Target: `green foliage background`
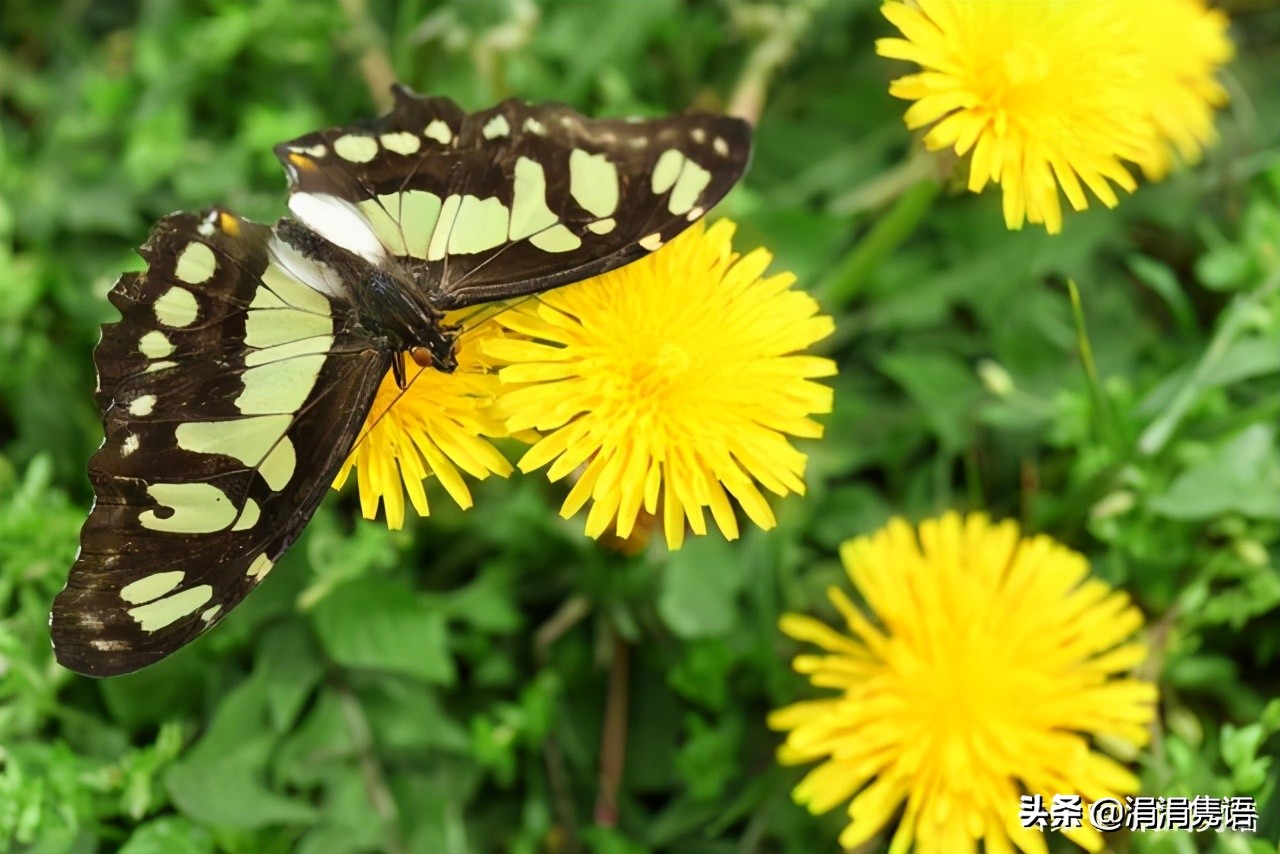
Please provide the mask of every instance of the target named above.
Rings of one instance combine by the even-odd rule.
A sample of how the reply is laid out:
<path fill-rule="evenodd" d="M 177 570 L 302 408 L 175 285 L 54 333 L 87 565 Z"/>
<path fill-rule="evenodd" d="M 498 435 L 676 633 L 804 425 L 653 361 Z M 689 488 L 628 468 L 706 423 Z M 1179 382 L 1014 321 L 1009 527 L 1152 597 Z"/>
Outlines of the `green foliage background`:
<path fill-rule="evenodd" d="M 873 2 L 482 0 L 478 2 L 5 0 L 0 20 L 0 849 L 47 852 L 368 851 L 833 851 L 843 816 L 810 817 L 788 799 L 801 771 L 776 767 L 765 713 L 809 692 L 786 664 L 794 649 L 774 629 L 785 609 L 828 614 L 822 590 L 841 577 L 836 545 L 901 513 L 915 520 L 955 507 L 1015 518 L 1088 554 L 1098 575 L 1130 591 L 1147 616 L 1162 700 L 1154 745 L 1137 757 L 1147 794 L 1254 796 L 1262 818 L 1257 836 L 1141 834 L 1111 840 L 1117 851 L 1276 851 L 1280 552 L 1280 11 L 1264 0 L 1229 2 L 1240 54 L 1226 76 L 1235 103 L 1218 121 L 1224 139 L 1201 166 L 1068 221 L 1062 237 L 1003 229 L 997 196 L 960 193 L 951 181 L 916 183 L 923 162 L 885 86 L 904 69 L 873 55 L 873 39 L 890 33 Z M 77 677 L 54 664 L 47 637 L 48 604 L 64 580 L 90 499 L 84 464 L 102 436 L 92 401 L 92 345 L 113 313 L 104 295 L 159 215 L 219 203 L 264 222 L 283 214 L 284 182 L 269 148 L 280 139 L 376 113 L 371 86 L 390 70 L 410 86 L 480 108 L 504 96 L 564 101 L 593 114 L 661 113 L 694 105 L 718 107 L 784 58 L 770 82 L 751 173 L 718 212 L 740 221 L 739 246 L 767 245 L 838 320 L 828 351 L 842 365 L 825 441 L 808 444 L 810 495 L 777 502 L 780 526 L 728 544 L 714 537 L 629 558 L 599 547 L 555 514 L 562 492 L 532 476 L 480 484 L 475 509 L 462 514 L 437 490 L 433 516 L 396 533 L 360 520 L 352 492 L 331 498 L 267 583 L 213 633 L 143 673 L 101 682 Z M 620 781 L 600 782 L 601 748 L 625 761 Z M 609 705 L 630 712 L 621 729 L 604 726 Z M 1073 314 L 1066 279 L 1079 282 L 1083 318 Z M 1097 374 L 1080 360 L 1086 329 Z"/>

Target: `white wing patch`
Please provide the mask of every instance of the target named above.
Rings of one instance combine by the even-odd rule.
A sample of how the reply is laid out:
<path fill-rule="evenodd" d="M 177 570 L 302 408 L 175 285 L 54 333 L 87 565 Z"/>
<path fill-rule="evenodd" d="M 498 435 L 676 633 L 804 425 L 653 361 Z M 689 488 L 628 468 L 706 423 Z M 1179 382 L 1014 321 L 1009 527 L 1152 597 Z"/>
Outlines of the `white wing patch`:
<path fill-rule="evenodd" d="M 347 298 L 346 287 L 337 273 L 327 266 L 307 258 L 285 242 L 273 236 L 268 245 L 269 263 L 261 279 L 269 290 L 280 298 L 282 304 L 287 304 L 299 310 L 328 315 L 331 311 L 329 303 L 325 296 Z M 260 290 L 255 299 L 262 295 Z"/>
<path fill-rule="evenodd" d="M 514 241 L 533 235 L 558 223 L 559 219 L 547 206 L 545 173 L 542 164 L 528 157 L 519 157 L 514 168 L 513 204 L 510 221 L 509 238 Z"/>
<path fill-rule="evenodd" d="M 400 193 L 383 194 L 374 199 L 364 200 L 357 205 L 368 220 L 372 229 L 388 252 L 394 255 L 425 258 L 430 240 L 441 212 L 442 200 L 435 194 L 420 190 L 410 190 Z"/>
<path fill-rule="evenodd" d="M 375 265 L 385 257 L 386 252 L 369 223 L 356 206 L 345 200 L 329 194 L 294 193 L 287 202 L 292 212 L 313 231 L 329 241 L 363 257 Z M 366 140 L 376 151 L 377 147 L 373 140 L 366 137 L 351 137 Z"/>
<path fill-rule="evenodd" d="M 357 134 L 346 134 L 333 142 L 333 150 L 339 157 L 354 163 L 365 163 L 374 159 L 377 155 L 379 150 L 377 142 L 373 138 Z"/>
<path fill-rule="evenodd" d="M 574 149 L 569 156 L 570 182 L 570 194 L 585 209 L 598 217 L 609 217 L 615 212 L 619 198 L 619 189 L 617 167 L 603 154 L 591 154 L 581 149 Z"/>
<path fill-rule="evenodd" d="M 231 531 L 241 531 L 251 529 L 260 520 L 260 508 L 256 501 L 250 498 L 246 502 L 236 522 L 232 527 Z"/>
<path fill-rule="evenodd" d="M 440 215 L 433 229 L 427 252 L 427 260 L 436 261 L 444 258 L 449 237 L 453 224 L 456 219 L 461 202 L 461 197 L 456 195 L 449 195 L 443 202 Z"/>
<path fill-rule="evenodd" d="M 292 415 L 279 414 L 215 421 L 202 421 L 179 424 L 175 430 L 175 436 L 178 446 L 185 450 L 197 453 L 226 455 L 238 460 L 247 467 L 256 468 L 270 455 L 274 455 L 287 440 L 284 435 L 292 420 Z M 285 483 L 270 484 L 273 490 L 279 491 Z M 293 456 L 293 445 L 289 442 L 289 457 Z"/>
<path fill-rule="evenodd" d="M 173 328 L 180 328 L 188 326 L 197 319 L 199 312 L 198 304 L 193 294 L 184 288 L 180 287 L 171 287 L 154 302 L 153 307 L 157 320 L 164 325 Z"/>
<path fill-rule="evenodd" d="M 158 598 L 168 593 L 181 584 L 186 575 L 184 571 L 169 571 L 154 574 L 135 581 L 122 588 L 120 592 L 120 597 L 131 604 L 142 604 Z"/>
<path fill-rule="evenodd" d="M 563 225 L 557 225 L 534 235 L 530 239 L 530 243 L 540 249 L 550 252 L 563 252 L 577 250 L 581 245 L 581 239 L 575 234 Z"/>
<path fill-rule="evenodd" d="M 194 240 L 184 248 L 175 267 L 175 274 L 177 278 L 190 284 L 201 284 L 209 280 L 216 270 L 216 259 L 211 249 L 204 244 Z"/>
<path fill-rule="evenodd" d="M 240 375 L 245 389 L 235 400 L 236 408 L 244 415 L 291 414 L 300 410 L 312 391 L 326 359 L 324 352 L 287 358 L 248 368 Z"/>
<path fill-rule="evenodd" d="M 668 149 L 659 156 L 651 175 L 651 189 L 654 194 L 661 194 L 667 192 L 675 183 L 679 175 L 684 156 L 678 149 Z"/>
<path fill-rule="evenodd" d="M 424 130 L 424 135 L 444 145 L 450 144 L 453 138 L 452 131 L 447 123 L 440 119 L 434 119 L 428 124 Z"/>
<path fill-rule="evenodd" d="M 157 400 L 156 395 L 146 394 L 138 397 L 131 401 L 128 407 L 129 414 L 136 417 L 144 417 L 149 415 L 154 411 L 154 407 Z"/>
<path fill-rule="evenodd" d="M 162 359 L 174 353 L 174 346 L 165 333 L 158 330 L 153 330 L 143 335 L 139 341 L 139 351 L 149 359 Z"/>
<path fill-rule="evenodd" d="M 497 115 L 488 121 L 483 128 L 482 131 L 484 137 L 491 140 L 496 138 L 509 136 L 510 131 L 510 127 L 506 118 L 501 115 Z"/>
<path fill-rule="evenodd" d="M 254 578 L 259 581 L 266 576 L 273 566 L 273 562 L 264 553 L 257 556 L 247 569 L 246 575 Z"/>
<path fill-rule="evenodd" d="M 470 195 L 464 195 L 461 200 L 455 221 L 452 225 L 447 251 L 452 254 L 473 254 L 495 248 L 506 242 L 510 215 L 506 206 L 496 197 L 483 199 Z"/>
<path fill-rule="evenodd" d="M 281 491 L 288 483 L 296 469 L 297 461 L 296 450 L 291 440 L 286 436 L 282 436 L 275 448 L 262 462 L 259 467 L 259 473 L 273 491 Z"/>
<path fill-rule="evenodd" d="M 651 175 L 651 190 L 656 194 L 663 194 L 669 191 L 668 208 L 672 214 L 681 215 L 693 210 L 698 198 L 713 178 L 711 173 L 676 149 L 668 149 L 661 154 Z"/>
<path fill-rule="evenodd" d="M 170 512 L 163 518 L 154 510 L 149 509 L 142 512 L 139 517 L 140 522 L 145 528 L 170 533 L 213 533 L 224 530 L 231 525 L 239 514 L 236 507 L 222 490 L 208 483 L 193 482 L 189 483 L 155 483 L 147 486 L 148 496 Z"/>
<path fill-rule="evenodd" d="M 142 630 L 148 632 L 155 632 L 193 613 L 205 605 L 213 597 L 213 588 L 208 584 L 197 586 L 147 604 L 129 609 L 128 613 L 139 625 Z"/>
<path fill-rule="evenodd" d="M 709 184 L 713 174 L 690 159 L 685 158 L 679 177 L 675 184 L 668 202 L 668 210 L 675 215 L 685 214 L 693 209 L 698 198 Z"/>
<path fill-rule="evenodd" d="M 400 131 L 402 132 L 390 133 L 381 135 L 380 141 L 384 149 L 406 156 L 414 154 L 419 150 L 421 143 L 420 138 L 410 132 Z"/>

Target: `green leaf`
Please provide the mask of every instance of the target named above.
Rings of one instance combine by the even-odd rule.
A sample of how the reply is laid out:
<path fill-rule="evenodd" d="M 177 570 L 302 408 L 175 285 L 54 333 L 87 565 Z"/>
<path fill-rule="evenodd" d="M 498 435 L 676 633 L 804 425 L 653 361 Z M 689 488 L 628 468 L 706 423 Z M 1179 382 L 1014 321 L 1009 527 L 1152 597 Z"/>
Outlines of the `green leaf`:
<path fill-rule="evenodd" d="M 706 801 L 716 799 L 722 794 L 739 772 L 737 757 L 741 747 L 743 726 L 741 718 L 727 715 L 711 723 L 696 714 L 686 717 L 688 733 L 676 759 L 676 766 L 692 799 L 696 801 Z"/>
<path fill-rule="evenodd" d="M 947 453 L 957 454 L 972 440 L 976 406 L 985 395 L 972 370 L 958 357 L 943 353 L 916 353 L 898 352 L 880 358 L 879 368 L 900 384 L 920 410 Z"/>
<path fill-rule="evenodd" d="M 1234 512 L 1260 519 L 1280 519 L 1280 458 L 1275 445 L 1276 429 L 1269 425 L 1257 424 L 1247 428 L 1222 445 L 1209 457 L 1194 465 L 1174 480 L 1167 490 L 1150 500 L 1150 507 L 1156 512 L 1173 519 L 1203 520 Z"/>
<path fill-rule="evenodd" d="M 266 631 L 255 636 L 258 646 L 256 673 L 266 690 L 272 725 L 277 730 L 286 730 L 292 725 L 302 706 L 322 677 L 323 667 L 313 640 L 302 621 L 297 619 L 273 625 Z"/>
<path fill-rule="evenodd" d="M 398 673 L 432 683 L 451 683 L 455 678 L 453 662 L 448 650 L 448 640 L 444 616 L 401 585 L 379 579 L 370 578 L 344 584 L 333 591 L 313 609 L 312 620 L 325 652 L 338 664 L 352 668 Z"/>
<path fill-rule="evenodd" d="M 169 816 L 150 821 L 138 827 L 120 849 L 120 854 L 210 854 L 215 850 L 212 839 L 207 830 L 182 817 Z"/>
<path fill-rule="evenodd" d="M 168 770 L 165 782 L 171 797 L 182 812 L 195 820 L 212 825 L 239 828 L 253 828 L 286 823 L 308 823 L 316 817 L 316 810 L 305 801 L 280 794 L 267 786 L 264 774 L 274 740 L 267 727 L 267 696 L 264 687 L 258 681 L 248 681 L 224 697 L 208 731 L 183 759 Z"/>
<path fill-rule="evenodd" d="M 678 636 L 689 639 L 719 636 L 729 632 L 736 618 L 736 600 L 744 582 L 742 561 L 734 546 L 715 534 L 687 540 L 680 550 L 670 553 L 661 580 L 661 589 L 657 603 L 660 616 L 667 627 Z"/>

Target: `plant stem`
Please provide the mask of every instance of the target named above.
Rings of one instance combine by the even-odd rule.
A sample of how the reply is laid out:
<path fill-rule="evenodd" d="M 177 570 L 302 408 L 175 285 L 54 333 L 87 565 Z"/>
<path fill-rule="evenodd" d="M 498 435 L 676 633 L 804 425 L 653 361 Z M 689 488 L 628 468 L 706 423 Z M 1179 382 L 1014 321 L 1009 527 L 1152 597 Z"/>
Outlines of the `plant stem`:
<path fill-rule="evenodd" d="M 383 35 L 377 25 L 368 14 L 368 0 L 340 0 L 340 5 L 351 26 L 349 33 L 350 43 L 358 53 L 358 65 L 374 104 L 381 110 L 388 110 L 394 105 L 390 87 L 398 78 L 385 48 Z"/>
<path fill-rule="evenodd" d="M 595 824 L 611 828 L 616 826 L 618 818 L 617 798 L 625 763 L 629 697 L 629 645 L 610 627 L 613 637 L 613 655 L 609 673 L 599 763 L 599 788 L 594 814 Z"/>
<path fill-rule="evenodd" d="M 1191 373 L 1183 383 L 1166 409 L 1148 425 L 1138 440 L 1138 449 L 1141 454 L 1151 457 L 1163 449 L 1190 408 L 1204 390 L 1206 379 L 1246 328 L 1256 306 L 1280 287 L 1280 271 L 1277 271 L 1252 293 L 1236 296 L 1226 310 L 1209 345 Z"/>
<path fill-rule="evenodd" d="M 539 661 L 545 661 L 550 646 L 591 613 L 592 606 L 590 600 L 585 595 L 575 594 L 564 601 L 553 615 L 537 629 L 534 635 L 534 645 L 535 653 Z"/>
<path fill-rule="evenodd" d="M 815 13 L 826 0 L 807 0 L 783 7 L 749 7 L 761 19 L 752 22 L 763 34 L 747 58 L 729 101 L 728 113 L 743 119 L 754 125 L 758 123 L 766 101 L 769 83 L 775 72 L 793 56 Z"/>
<path fill-rule="evenodd" d="M 346 725 L 357 753 L 361 773 L 369 800 L 383 825 L 387 850 L 393 854 L 407 854 L 408 850 L 400 836 L 398 807 L 388 785 L 380 763 L 375 755 L 370 726 L 357 697 L 345 684 L 335 682 L 335 690 Z"/>
<path fill-rule="evenodd" d="M 1116 425 L 1095 361 L 1084 317 L 1082 303 L 1078 288 L 1074 280 L 1068 278 L 1067 285 L 1076 332 L 1077 344 L 1084 373 L 1093 399 L 1094 409 L 1108 445 L 1117 448 L 1113 441 L 1117 438 Z"/>
<path fill-rule="evenodd" d="M 912 234 L 920 221 L 931 207 L 940 190 L 940 185 L 934 180 L 921 180 L 908 188 L 898 197 L 893 206 L 847 254 L 819 288 L 818 297 L 828 308 L 840 308 L 850 303 L 861 293 L 874 269 Z"/>
<path fill-rule="evenodd" d="M 582 848 L 577 829 L 577 815 L 562 751 L 554 735 L 550 734 L 543 741 L 543 757 L 551 793 L 552 807 L 564 835 L 558 850 L 563 854 L 577 854 Z"/>

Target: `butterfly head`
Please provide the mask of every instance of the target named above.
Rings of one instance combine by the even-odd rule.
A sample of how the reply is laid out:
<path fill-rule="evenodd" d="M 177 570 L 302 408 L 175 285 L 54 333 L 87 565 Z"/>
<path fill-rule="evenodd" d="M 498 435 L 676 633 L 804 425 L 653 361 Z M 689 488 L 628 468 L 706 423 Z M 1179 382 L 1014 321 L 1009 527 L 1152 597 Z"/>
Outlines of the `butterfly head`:
<path fill-rule="evenodd" d="M 447 350 L 440 352 L 426 346 L 415 346 L 410 348 L 408 352 L 415 363 L 422 367 L 431 367 L 446 373 L 452 373 L 457 367 L 457 362 L 451 339 L 441 339 L 448 340 L 450 345 Z"/>

